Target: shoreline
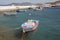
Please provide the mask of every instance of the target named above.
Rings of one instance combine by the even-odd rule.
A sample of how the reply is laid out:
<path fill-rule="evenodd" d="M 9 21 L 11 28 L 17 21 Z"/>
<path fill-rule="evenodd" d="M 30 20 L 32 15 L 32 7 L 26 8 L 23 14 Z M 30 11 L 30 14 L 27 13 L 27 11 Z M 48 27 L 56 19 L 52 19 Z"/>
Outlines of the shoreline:
<path fill-rule="evenodd" d="M 24 10 L 30 8 L 31 7 L 32 8 L 36 7 L 35 8 L 38 6 L 0 6 L 0 12 L 13 12 L 19 9 L 20 10 Z"/>

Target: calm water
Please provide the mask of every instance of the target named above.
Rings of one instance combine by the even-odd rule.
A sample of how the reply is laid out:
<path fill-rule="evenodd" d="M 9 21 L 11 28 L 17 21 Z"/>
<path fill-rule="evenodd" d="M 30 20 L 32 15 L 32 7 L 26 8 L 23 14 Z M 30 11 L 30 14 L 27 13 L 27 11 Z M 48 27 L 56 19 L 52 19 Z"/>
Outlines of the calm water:
<path fill-rule="evenodd" d="M 29 10 L 25 12 L 20 12 L 20 13 L 17 13 L 17 15 L 16 16 L 4 16 L 3 14 L 0 15 L 0 28 L 3 28 L 1 29 L 2 31 L 10 30 L 11 29 L 17 28 L 20 27 L 20 25 L 29 19 L 36 19 L 39 20 L 40 22 L 39 22 L 39 26 L 38 29 L 35 32 L 32 33 L 30 32 L 30 33 L 28 33 L 27 37 L 25 38 L 25 40 L 60 40 L 60 7 L 55 7 L 55 8 L 44 8 L 43 10 L 40 10 L 40 11 L 33 11 L 33 10 Z M 5 36 L 4 36 L 4 34 L 2 34 L 4 37 L 0 38 L 1 40 L 14 40 L 14 37 L 11 38 L 10 36 L 7 36 L 7 33 L 5 33 Z M 13 33 L 11 32 L 13 30 L 9 31 L 10 33 L 8 33 L 8 35 L 11 35 Z M 0 32 L 0 33 L 4 33 L 4 32 Z M 5 37 L 6 35 L 7 37 Z M 4 38 L 6 38 L 6 39 L 4 39 Z M 31 15 L 28 15 L 31 14 Z M 7 31 L 8 32 L 8 31 Z M 20 35 L 20 34 L 19 34 Z M 10 38 L 9 38 L 10 37 Z M 2 39 L 3 38 L 3 39 Z"/>

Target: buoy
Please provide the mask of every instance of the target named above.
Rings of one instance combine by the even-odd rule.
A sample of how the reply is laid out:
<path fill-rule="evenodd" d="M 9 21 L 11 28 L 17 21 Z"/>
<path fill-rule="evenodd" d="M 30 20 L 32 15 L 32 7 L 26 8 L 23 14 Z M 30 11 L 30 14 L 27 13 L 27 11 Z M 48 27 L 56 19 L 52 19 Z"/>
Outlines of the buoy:
<path fill-rule="evenodd" d="M 31 14 L 32 13 L 28 14 L 31 15 Z"/>

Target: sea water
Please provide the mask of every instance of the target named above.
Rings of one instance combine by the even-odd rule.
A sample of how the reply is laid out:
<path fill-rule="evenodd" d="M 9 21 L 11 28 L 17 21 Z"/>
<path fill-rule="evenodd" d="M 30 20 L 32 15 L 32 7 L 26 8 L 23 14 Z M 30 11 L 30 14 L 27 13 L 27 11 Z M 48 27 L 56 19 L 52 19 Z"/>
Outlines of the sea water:
<path fill-rule="evenodd" d="M 23 38 L 24 40 L 60 40 L 60 7 L 55 7 L 55 8 L 44 8 L 45 9 L 39 10 L 40 11 L 28 10 L 24 12 L 17 12 L 17 15 L 16 16 L 4 16 L 3 13 L 0 13 L 0 40 L 19 40 L 19 39 L 21 40 L 20 37 L 18 38 L 18 35 L 20 36 L 23 37 L 21 36 L 22 34 L 19 33 L 20 31 L 19 31 L 20 29 L 18 30 L 18 29 L 16 29 L 17 28 L 21 27 L 21 24 L 27 21 L 28 19 L 35 19 L 35 20 L 39 20 L 39 26 L 38 26 L 38 29 L 35 32 L 30 32 L 27 34 L 25 39 Z M 15 33 L 17 34 L 19 34 L 17 35 L 17 39 L 15 38 L 14 34 L 15 35 Z M 18 30 L 18 32 L 15 32 L 15 31 Z M 30 15 L 31 14 L 31 15 Z M 15 29 L 16 29 L 16 30 Z"/>

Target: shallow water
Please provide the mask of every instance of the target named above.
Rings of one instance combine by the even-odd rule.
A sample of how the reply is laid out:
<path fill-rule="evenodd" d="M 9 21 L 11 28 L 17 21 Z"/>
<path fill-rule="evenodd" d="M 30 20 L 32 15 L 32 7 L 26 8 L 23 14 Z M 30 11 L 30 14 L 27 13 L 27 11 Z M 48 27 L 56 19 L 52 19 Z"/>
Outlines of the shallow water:
<path fill-rule="evenodd" d="M 19 12 L 19 13 L 18 12 L 16 16 L 5 16 L 3 14 L 0 14 L 0 40 L 20 40 L 23 39 L 23 40 L 60 40 L 60 7 L 55 7 L 55 8 L 44 8 L 43 10 L 40 10 L 40 11 L 27 10 L 26 12 Z M 35 31 L 34 32 L 30 32 L 26 34 L 26 36 L 24 38 L 19 38 L 22 37 L 21 29 L 16 29 L 16 28 L 19 28 L 21 24 L 28 20 L 28 19 L 36 19 L 39 20 L 40 22 L 39 22 L 39 26 L 38 29 Z M 30 16 L 29 14 L 31 14 Z M 2 32 L 2 31 L 4 31 Z M 15 36 L 17 36 L 15 37 Z M 18 37 L 16 38 L 16 37 Z M 15 29 L 16 29 L 16 30 Z M 7 31 L 8 30 L 8 31 Z"/>

